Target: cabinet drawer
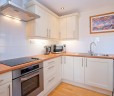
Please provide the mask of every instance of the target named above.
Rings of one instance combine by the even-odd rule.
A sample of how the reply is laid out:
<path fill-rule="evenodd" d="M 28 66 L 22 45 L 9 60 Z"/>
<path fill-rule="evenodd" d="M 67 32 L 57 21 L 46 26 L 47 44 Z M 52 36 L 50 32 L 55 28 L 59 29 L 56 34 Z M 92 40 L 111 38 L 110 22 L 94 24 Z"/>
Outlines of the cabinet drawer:
<path fill-rule="evenodd" d="M 4 84 L 10 81 L 12 81 L 12 72 L 7 72 L 9 73 L 0 74 L 0 85 Z"/>
<path fill-rule="evenodd" d="M 44 64 L 44 68 L 50 66 L 54 65 L 56 63 L 56 59 L 52 59 L 52 60 L 45 61 Z"/>
<path fill-rule="evenodd" d="M 55 74 L 51 76 L 46 80 L 45 81 L 45 88 L 48 89 L 52 88 L 55 83 L 56 75 Z"/>
<path fill-rule="evenodd" d="M 55 74 L 56 70 L 56 66 L 55 65 L 51 65 L 49 66 L 45 68 L 44 67 L 44 71 L 45 73 L 47 78 L 52 75 Z"/>

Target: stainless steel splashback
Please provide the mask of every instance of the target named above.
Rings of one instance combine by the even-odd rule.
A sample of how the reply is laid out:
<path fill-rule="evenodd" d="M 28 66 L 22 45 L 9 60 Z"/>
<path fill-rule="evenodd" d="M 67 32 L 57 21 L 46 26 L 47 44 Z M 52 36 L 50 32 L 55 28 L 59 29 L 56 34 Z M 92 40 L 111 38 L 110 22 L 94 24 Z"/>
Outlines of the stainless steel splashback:
<path fill-rule="evenodd" d="M 16 19 L 21 20 L 26 22 L 37 18 L 40 18 L 40 16 L 34 13 L 30 12 L 26 10 L 22 7 L 22 8 L 9 0 L 9 1 L 0 7 L 0 14 L 10 17 Z"/>

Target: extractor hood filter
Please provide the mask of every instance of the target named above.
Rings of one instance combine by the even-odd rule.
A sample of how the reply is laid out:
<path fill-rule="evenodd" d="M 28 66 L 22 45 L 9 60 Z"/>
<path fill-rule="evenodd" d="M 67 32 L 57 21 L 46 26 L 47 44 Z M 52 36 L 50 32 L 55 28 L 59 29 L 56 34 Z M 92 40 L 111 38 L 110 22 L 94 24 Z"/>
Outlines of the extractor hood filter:
<path fill-rule="evenodd" d="M 13 18 L 27 22 L 28 21 L 33 20 L 40 17 L 39 15 L 32 13 L 24 9 L 23 9 L 10 1 L 9 2 L 5 4 L 0 7 L 0 14 Z"/>

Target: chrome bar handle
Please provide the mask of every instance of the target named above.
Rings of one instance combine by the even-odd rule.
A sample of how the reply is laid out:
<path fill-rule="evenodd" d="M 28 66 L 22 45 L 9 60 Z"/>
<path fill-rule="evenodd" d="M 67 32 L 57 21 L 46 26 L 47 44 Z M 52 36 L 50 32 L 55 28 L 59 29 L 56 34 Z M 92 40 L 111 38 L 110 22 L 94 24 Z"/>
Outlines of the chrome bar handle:
<path fill-rule="evenodd" d="M 10 88 L 10 84 L 8 87 L 9 91 L 9 96 L 11 96 L 10 90 L 11 92 Z"/>

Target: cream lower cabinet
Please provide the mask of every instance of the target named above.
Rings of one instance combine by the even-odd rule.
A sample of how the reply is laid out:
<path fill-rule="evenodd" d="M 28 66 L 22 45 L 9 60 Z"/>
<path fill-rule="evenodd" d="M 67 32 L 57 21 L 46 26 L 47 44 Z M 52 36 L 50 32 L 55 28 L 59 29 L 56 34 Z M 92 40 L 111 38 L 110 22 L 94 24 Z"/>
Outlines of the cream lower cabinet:
<path fill-rule="evenodd" d="M 85 72 L 85 84 L 101 88 L 106 89 L 112 91 L 113 89 L 113 60 L 109 59 L 104 59 L 92 58 L 88 58 L 86 59 Z"/>
<path fill-rule="evenodd" d="M 0 96 L 12 96 L 12 72 L 8 72 L 8 73 L 1 74 L 0 77 Z"/>
<path fill-rule="evenodd" d="M 112 59 L 108 59 L 92 58 L 77 57 L 63 56 L 62 59 L 62 79 L 68 80 L 69 82 L 69 80 L 74 82 L 83 84 L 99 88 L 109 90 L 109 91 L 113 91 L 113 61 Z"/>
<path fill-rule="evenodd" d="M 73 81 L 73 57 L 69 56 L 63 56 L 62 59 L 62 79 L 64 79 L 68 80 Z"/>
<path fill-rule="evenodd" d="M 74 57 L 74 81 L 80 83 L 84 83 L 84 69 L 85 67 L 84 62 L 84 58 L 82 57 Z"/>
<path fill-rule="evenodd" d="M 51 59 L 46 61 L 43 63 L 44 67 L 44 96 L 47 96 L 49 92 L 50 93 L 61 81 L 61 57 L 59 57 L 57 58 Z"/>
<path fill-rule="evenodd" d="M 0 96 L 12 96 L 12 83 L 8 83 L 1 85 L 0 88 Z"/>

